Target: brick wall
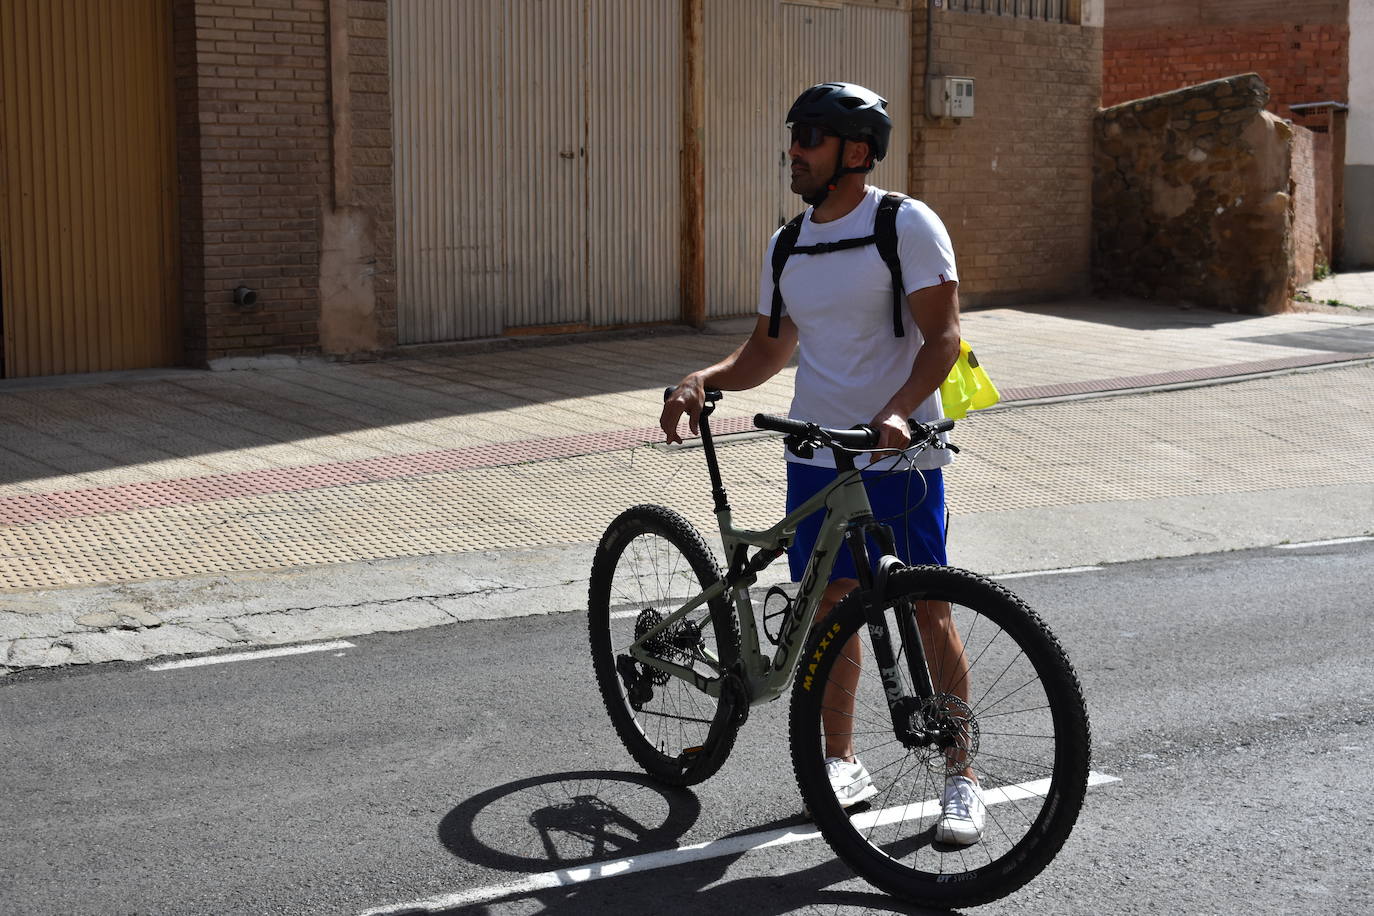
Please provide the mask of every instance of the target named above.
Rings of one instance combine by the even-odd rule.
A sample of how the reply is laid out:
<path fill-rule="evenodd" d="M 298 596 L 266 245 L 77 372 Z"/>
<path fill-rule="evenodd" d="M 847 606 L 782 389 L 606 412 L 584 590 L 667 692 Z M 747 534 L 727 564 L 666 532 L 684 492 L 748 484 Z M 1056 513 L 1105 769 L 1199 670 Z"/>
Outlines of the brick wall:
<path fill-rule="evenodd" d="M 373 235 L 371 263 L 376 347 L 389 348 L 396 345 L 395 210 L 387 6 L 387 0 L 348 0 L 348 47 L 350 129 L 347 141 L 352 151 L 351 202 L 369 213 Z"/>
<path fill-rule="evenodd" d="M 1289 104 L 1332 100 L 1347 101 L 1349 27 L 1344 24 L 1276 24 L 1193 28 L 1174 27 L 1154 29 L 1106 29 L 1104 36 L 1103 104 L 1108 106 L 1243 72 L 1258 72 L 1271 90 L 1270 110 L 1282 117 L 1293 117 Z"/>
<path fill-rule="evenodd" d="M 1347 0 L 1315 0 L 1299 4 L 1277 0 L 1168 0 L 1146 4 L 1133 0 L 1108 0 L 1104 36 L 1103 104 L 1107 106 L 1245 72 L 1257 72 L 1270 89 L 1269 111 L 1309 127 L 1320 127 L 1321 116 L 1294 116 L 1290 104 L 1331 100 L 1347 102 L 1349 29 Z"/>
<path fill-rule="evenodd" d="M 222 356 L 313 351 L 318 340 L 321 195 L 330 159 L 328 110 L 325 0 L 177 0 L 175 28 L 177 50 L 180 163 L 183 201 L 183 301 L 186 307 L 187 359 L 196 365 Z M 233 290 L 242 284 L 258 291 L 258 304 L 254 310 L 242 310 L 233 303 Z"/>
<path fill-rule="evenodd" d="M 332 320 L 352 349 L 381 349 L 395 344 L 394 222 L 386 0 L 173 0 L 186 361 L 199 366 L 223 357 L 320 351 L 322 324 Z M 243 310 L 233 302 L 233 290 L 242 284 L 258 291 L 257 307 Z M 330 248 L 344 234 L 352 247 L 342 255 Z"/>
<path fill-rule="evenodd" d="M 1189 27 L 1231 25 L 1245 26 L 1265 22 L 1300 22 L 1316 24 L 1345 23 L 1348 17 L 1349 0 L 1304 0 L 1300 4 L 1290 0 L 1149 0 L 1105 0 L 1105 19 L 1107 29 L 1132 29 L 1182 26 Z"/>
<path fill-rule="evenodd" d="M 933 207 L 950 231 L 959 265 L 961 302 L 968 305 L 1029 301 L 1085 291 L 1089 284 L 1091 236 L 1092 125 L 1099 98 L 1102 32 L 1098 28 L 1025 20 L 986 14 L 936 10 L 932 73 L 976 78 L 976 115 L 959 123 L 926 120 L 922 68 L 913 73 L 913 120 L 917 127 L 912 156 L 912 192 Z M 925 15 L 914 16 L 913 49 L 925 48 Z"/>

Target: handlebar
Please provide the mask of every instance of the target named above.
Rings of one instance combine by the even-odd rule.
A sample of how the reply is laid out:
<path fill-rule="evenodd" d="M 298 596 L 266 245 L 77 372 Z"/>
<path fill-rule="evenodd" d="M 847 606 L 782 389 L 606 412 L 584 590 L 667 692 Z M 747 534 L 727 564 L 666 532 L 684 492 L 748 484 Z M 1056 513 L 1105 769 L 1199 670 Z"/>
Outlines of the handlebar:
<path fill-rule="evenodd" d="M 835 429 L 821 427 L 813 423 L 759 413 L 754 418 L 754 425 L 760 429 L 782 433 L 800 443 L 811 443 L 825 447 L 836 447 L 856 451 L 862 451 L 874 448 L 878 442 L 878 432 L 870 425 L 860 425 L 850 429 Z M 923 424 L 914 420 L 909 420 L 912 443 L 929 441 L 939 434 L 953 429 L 955 422 L 947 417 L 928 424 Z"/>

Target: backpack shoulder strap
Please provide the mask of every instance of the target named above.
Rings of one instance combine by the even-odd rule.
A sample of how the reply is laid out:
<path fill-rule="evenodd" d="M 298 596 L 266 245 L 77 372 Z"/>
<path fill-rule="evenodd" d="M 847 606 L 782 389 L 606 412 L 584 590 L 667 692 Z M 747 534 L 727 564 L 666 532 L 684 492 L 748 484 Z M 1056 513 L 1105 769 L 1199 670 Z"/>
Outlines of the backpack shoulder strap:
<path fill-rule="evenodd" d="M 893 290 L 893 323 L 895 337 L 904 337 L 903 314 L 906 306 L 903 280 L 898 247 L 896 220 L 897 213 L 906 196 L 895 192 L 889 192 L 880 200 L 875 218 L 874 233 L 878 251 L 891 274 Z"/>
<path fill-rule="evenodd" d="M 784 302 L 780 291 L 780 279 L 786 263 L 792 253 L 799 235 L 805 210 L 786 224 L 778 235 L 772 254 L 773 291 L 769 321 L 768 336 L 776 339 L 779 335 L 781 314 Z"/>

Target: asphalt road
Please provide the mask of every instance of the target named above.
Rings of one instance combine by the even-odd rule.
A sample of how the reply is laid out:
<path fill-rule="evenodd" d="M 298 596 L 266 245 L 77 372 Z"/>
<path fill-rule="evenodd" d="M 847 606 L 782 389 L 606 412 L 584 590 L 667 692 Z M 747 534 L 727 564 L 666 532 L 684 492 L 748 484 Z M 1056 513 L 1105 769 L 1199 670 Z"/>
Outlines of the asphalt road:
<path fill-rule="evenodd" d="M 191 914 L 357 913 L 449 894 L 449 914 L 621 913 L 832 914 L 907 912 L 850 875 L 819 839 L 745 852 L 755 839 L 715 845 L 728 853 L 688 862 L 681 852 L 656 859 L 648 853 L 786 828 L 807 831 L 787 761 L 784 702 L 757 709 L 721 774 L 692 791 L 662 791 L 637 775 L 610 728 L 589 674 L 582 613 L 566 613 L 361 637 L 333 651 L 163 671 L 122 664 L 10 676 L 0 683 L 0 912 L 11 914 L 122 913 Z M 1374 912 L 1374 803 L 1365 787 L 1374 763 L 1374 631 L 1369 622 L 1374 541 L 1300 549 L 1266 549 L 1141 562 L 1006 582 L 1045 615 L 1076 663 L 1088 697 L 1095 739 L 1094 769 L 1121 779 L 1094 789 L 1065 851 L 1041 877 L 1012 898 L 976 910 L 987 914 L 1362 914 Z M 629 857 L 644 864 L 675 863 L 558 888 L 537 889 L 541 874 Z"/>

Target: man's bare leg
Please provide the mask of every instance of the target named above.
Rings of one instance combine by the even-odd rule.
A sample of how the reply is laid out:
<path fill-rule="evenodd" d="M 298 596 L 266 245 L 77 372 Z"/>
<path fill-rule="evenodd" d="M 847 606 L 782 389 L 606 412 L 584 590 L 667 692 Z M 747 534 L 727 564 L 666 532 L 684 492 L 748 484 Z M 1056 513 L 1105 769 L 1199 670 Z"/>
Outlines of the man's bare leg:
<path fill-rule="evenodd" d="M 847 641 L 842 658 L 836 663 L 826 684 L 823 697 L 822 720 L 825 733 L 825 757 L 836 757 L 852 762 L 854 758 L 853 725 L 855 696 L 862 666 L 862 651 L 861 642 L 857 634 Z M 855 579 L 837 579 L 829 584 L 822 598 L 817 617 L 818 622 L 826 619 L 837 603 L 859 584 Z"/>
<path fill-rule="evenodd" d="M 946 602 L 917 601 L 916 614 L 920 634 L 927 656 L 927 664 L 935 689 L 938 693 L 958 697 L 967 707 L 969 702 L 969 666 L 963 644 L 954 621 L 950 604 Z M 961 775 L 978 782 L 971 767 L 964 766 Z M 952 763 L 962 762 L 967 756 L 959 752 L 950 757 Z"/>
<path fill-rule="evenodd" d="M 950 605 L 945 602 L 919 602 L 916 611 L 918 625 L 935 689 L 940 693 L 957 697 L 967 704 L 969 696 L 969 670 L 963 644 L 954 623 Z M 847 641 L 841 658 L 836 664 L 826 685 L 823 700 L 822 720 L 825 733 L 825 756 L 853 761 L 854 704 L 863 661 L 861 641 L 857 633 Z M 823 596 L 817 620 L 824 620 L 841 598 L 859 585 L 855 579 L 840 579 L 830 583 Z M 961 774 L 977 782 L 971 767 L 965 767 Z"/>

